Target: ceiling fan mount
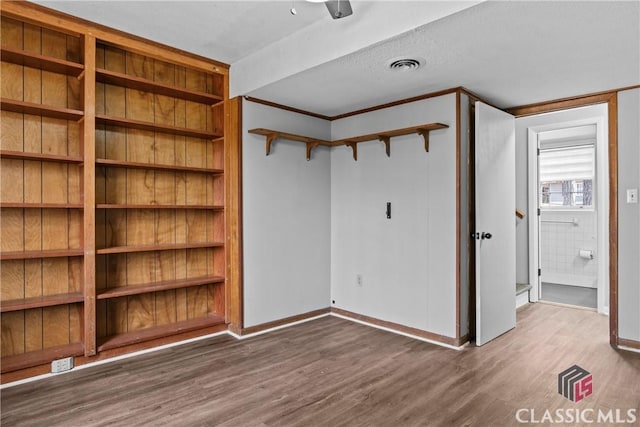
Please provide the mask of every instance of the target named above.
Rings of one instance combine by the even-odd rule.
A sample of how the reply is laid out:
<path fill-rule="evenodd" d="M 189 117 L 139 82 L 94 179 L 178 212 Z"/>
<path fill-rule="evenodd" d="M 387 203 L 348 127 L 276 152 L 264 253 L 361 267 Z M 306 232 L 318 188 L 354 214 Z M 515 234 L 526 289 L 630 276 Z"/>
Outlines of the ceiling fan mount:
<path fill-rule="evenodd" d="M 306 0 L 311 2 L 318 3 L 323 2 L 326 6 L 330 14 L 333 19 L 340 19 L 352 15 L 353 11 L 349 0 L 325 0 L 327 1 L 319 0 Z"/>

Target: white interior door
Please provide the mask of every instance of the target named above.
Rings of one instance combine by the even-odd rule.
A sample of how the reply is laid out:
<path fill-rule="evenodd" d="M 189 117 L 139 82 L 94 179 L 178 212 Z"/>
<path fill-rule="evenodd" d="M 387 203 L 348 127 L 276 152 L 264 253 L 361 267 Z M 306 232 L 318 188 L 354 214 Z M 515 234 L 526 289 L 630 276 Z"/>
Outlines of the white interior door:
<path fill-rule="evenodd" d="M 515 121 L 513 116 L 480 102 L 475 102 L 475 213 L 476 229 L 474 235 L 476 247 L 476 345 L 482 345 L 515 327 L 516 242 L 515 231 Z"/>

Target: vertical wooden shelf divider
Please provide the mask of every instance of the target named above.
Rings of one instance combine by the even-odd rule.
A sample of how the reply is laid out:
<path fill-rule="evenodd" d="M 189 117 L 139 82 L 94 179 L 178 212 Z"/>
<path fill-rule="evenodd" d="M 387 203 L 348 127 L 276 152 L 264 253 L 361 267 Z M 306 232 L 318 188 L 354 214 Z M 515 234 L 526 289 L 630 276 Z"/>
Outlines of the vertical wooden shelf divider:
<path fill-rule="evenodd" d="M 84 119 L 82 123 L 81 137 L 84 163 L 83 168 L 82 194 L 84 206 L 83 229 L 84 260 L 83 267 L 84 305 L 83 313 L 84 317 L 83 330 L 84 352 L 85 356 L 92 356 L 96 354 L 96 292 L 95 288 L 96 272 L 96 234 L 95 211 L 95 122 L 96 87 L 95 69 L 96 59 L 96 38 L 88 34 L 83 37 L 83 46 L 85 70 L 82 76 L 83 90 Z"/>

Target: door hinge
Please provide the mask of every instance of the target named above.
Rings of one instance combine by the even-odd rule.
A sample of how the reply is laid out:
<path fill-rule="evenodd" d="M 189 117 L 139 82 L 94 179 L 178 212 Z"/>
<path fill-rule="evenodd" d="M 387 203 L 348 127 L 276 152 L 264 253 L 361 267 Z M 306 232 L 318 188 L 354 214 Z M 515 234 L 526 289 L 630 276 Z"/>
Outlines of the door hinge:
<path fill-rule="evenodd" d="M 539 267 L 538 272 L 538 276 L 541 276 L 541 270 Z"/>
<path fill-rule="evenodd" d="M 541 214 L 541 210 L 539 207 L 537 210 L 537 215 L 540 216 Z"/>
<path fill-rule="evenodd" d="M 537 155 L 540 156 L 540 148 L 537 148 Z"/>

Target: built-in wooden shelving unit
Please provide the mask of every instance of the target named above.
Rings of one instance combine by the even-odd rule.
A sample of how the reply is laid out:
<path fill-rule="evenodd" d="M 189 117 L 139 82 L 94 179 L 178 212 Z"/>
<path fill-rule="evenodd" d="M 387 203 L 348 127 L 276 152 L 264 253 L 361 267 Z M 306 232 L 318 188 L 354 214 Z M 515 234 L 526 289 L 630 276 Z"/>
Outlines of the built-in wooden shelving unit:
<path fill-rule="evenodd" d="M 81 78 L 85 70 L 79 36 L 26 24 L 3 16 L 1 28 L 3 45 L 0 51 L 2 97 L 0 101 L 2 132 L 0 139 L 0 153 L 2 190 L 0 194 L 1 221 L 0 276 L 0 307 L 2 327 L 1 364 L 3 373 L 50 362 L 56 358 L 84 354 L 82 313 L 85 297 L 82 279 L 85 252 L 82 232 L 84 217 L 81 167 L 83 162 L 80 121 L 85 118 Z"/>
<path fill-rule="evenodd" d="M 10 2 L 2 9 L 1 96 L 0 180 L 3 184 L 0 195 L 0 310 L 2 317 L 1 365 L 3 374 L 50 363 L 54 359 L 72 356 L 92 357 L 98 352 L 189 332 L 210 333 L 212 327 L 226 328 L 229 253 L 227 223 L 234 217 L 226 202 L 231 199 L 226 170 L 228 66 L 170 49 L 71 18 L 47 18 L 47 9 L 25 2 Z"/>
<path fill-rule="evenodd" d="M 272 143 L 278 138 L 305 143 L 306 147 L 307 160 L 310 160 L 312 149 L 320 145 L 327 146 L 338 146 L 343 145 L 352 147 L 353 157 L 357 162 L 357 144 L 369 141 L 379 141 L 384 143 L 387 155 L 390 156 L 390 140 L 394 137 L 412 134 L 419 134 L 424 138 L 425 152 L 429 152 L 429 133 L 435 130 L 448 128 L 448 125 L 440 123 L 431 123 L 422 125 L 379 132 L 331 141 L 324 140 L 270 129 L 260 128 L 250 129 L 249 133 L 265 136 L 266 140 L 266 155 L 269 155 Z"/>
<path fill-rule="evenodd" d="M 154 339 L 224 324 L 226 271 L 224 169 L 224 106 L 226 77 L 210 72 L 195 70 L 110 44 L 98 42 L 96 52 L 96 97 L 103 102 L 96 106 L 96 284 L 97 352 Z"/>

